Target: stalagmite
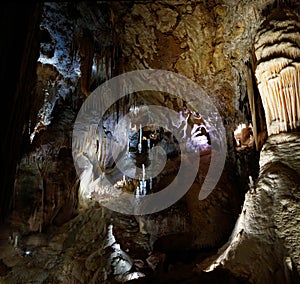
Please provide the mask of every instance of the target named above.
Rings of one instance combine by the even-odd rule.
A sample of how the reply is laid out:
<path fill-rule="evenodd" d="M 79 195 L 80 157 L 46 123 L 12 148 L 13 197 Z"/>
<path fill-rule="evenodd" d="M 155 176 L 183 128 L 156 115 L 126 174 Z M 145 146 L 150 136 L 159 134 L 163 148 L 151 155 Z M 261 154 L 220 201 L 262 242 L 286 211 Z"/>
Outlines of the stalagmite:
<path fill-rule="evenodd" d="M 145 170 L 145 166 L 146 165 L 142 164 L 142 180 L 140 182 L 140 187 L 141 195 L 143 196 L 147 194 L 146 189 L 146 185 L 145 174 L 146 176 Z"/>
<path fill-rule="evenodd" d="M 18 235 L 16 235 L 14 239 L 14 247 L 17 248 L 18 246 Z"/>
<path fill-rule="evenodd" d="M 142 179 L 144 182 L 145 178 L 145 166 L 146 165 L 142 164 Z"/>
<path fill-rule="evenodd" d="M 151 142 L 149 138 L 147 140 L 147 144 L 149 151 L 151 147 L 151 143 L 149 142 Z"/>
<path fill-rule="evenodd" d="M 142 151 L 142 128 L 140 124 L 139 137 L 139 139 L 138 150 L 140 154 Z"/>
<path fill-rule="evenodd" d="M 135 196 L 138 198 L 140 194 L 140 190 L 139 186 L 137 186 L 135 192 Z"/>

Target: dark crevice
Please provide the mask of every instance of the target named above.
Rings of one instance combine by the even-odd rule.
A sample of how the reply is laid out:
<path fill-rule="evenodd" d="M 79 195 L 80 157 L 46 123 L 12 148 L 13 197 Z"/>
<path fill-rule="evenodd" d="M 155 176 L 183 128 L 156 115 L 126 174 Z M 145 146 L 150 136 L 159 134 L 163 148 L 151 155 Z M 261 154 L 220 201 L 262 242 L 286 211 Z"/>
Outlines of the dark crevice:
<path fill-rule="evenodd" d="M 277 45 L 286 43 L 290 43 L 292 46 L 300 49 L 300 45 L 298 45 L 297 40 L 292 38 L 283 38 L 279 39 L 277 38 L 272 41 L 267 42 L 260 45 L 256 47 L 256 51 L 257 50 L 268 47 L 272 47 L 273 45 Z"/>
<path fill-rule="evenodd" d="M 282 58 L 286 59 L 291 60 L 298 63 L 300 62 L 300 57 L 295 57 L 295 58 L 286 54 L 286 52 L 282 51 L 277 51 L 267 56 L 263 57 L 257 61 L 257 66 L 262 63 L 267 62 L 274 59 Z"/>

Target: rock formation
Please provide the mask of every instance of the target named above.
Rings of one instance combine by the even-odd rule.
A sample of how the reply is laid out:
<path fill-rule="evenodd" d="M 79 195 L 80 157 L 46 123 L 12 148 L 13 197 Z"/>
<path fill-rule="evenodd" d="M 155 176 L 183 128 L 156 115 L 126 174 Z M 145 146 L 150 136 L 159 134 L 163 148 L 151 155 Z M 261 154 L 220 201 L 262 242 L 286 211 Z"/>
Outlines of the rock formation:
<path fill-rule="evenodd" d="M 29 5 L 4 4 L 2 34 L 7 45 L 1 48 L 3 91 L 9 99 L 0 110 L 9 110 L 4 125 L 1 153 L 4 166 L 1 176 L 0 201 L 1 224 L 0 235 L 0 283 L 298 283 L 300 279 L 299 231 L 300 117 L 299 63 L 300 49 L 300 6 L 298 1 L 242 1 L 161 0 L 149 1 L 49 2 Z M 159 203 L 146 202 L 153 196 L 160 196 L 168 204 L 164 209 L 154 210 Z M 121 76 L 137 70 L 142 74 L 138 79 L 124 82 Z M 182 77 L 154 76 L 158 70 L 170 71 Z M 112 86 L 117 96 L 107 87 L 114 77 L 120 79 Z M 179 190 L 173 193 L 164 191 L 172 183 Z M 219 177 L 206 179 L 221 168 Z M 212 191 L 204 191 L 210 183 L 214 185 Z M 97 97 L 97 89 L 104 91 Z M 150 75 L 141 70 L 152 70 Z M 189 169 L 182 174 L 181 167 Z M 170 196 L 179 196 L 173 202 Z M 15 13 L 20 21 L 13 20 Z"/>

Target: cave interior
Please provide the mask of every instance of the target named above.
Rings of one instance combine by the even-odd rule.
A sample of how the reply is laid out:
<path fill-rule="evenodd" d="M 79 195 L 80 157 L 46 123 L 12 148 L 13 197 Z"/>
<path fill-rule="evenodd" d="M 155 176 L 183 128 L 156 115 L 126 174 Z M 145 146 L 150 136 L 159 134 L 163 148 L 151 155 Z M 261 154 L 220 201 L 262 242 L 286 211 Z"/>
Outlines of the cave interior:
<path fill-rule="evenodd" d="M 2 4 L 1 13 L 1 77 L 4 98 L 1 104 L 2 123 L 0 195 L 0 283 L 296 283 L 300 283 L 300 15 L 300 3 L 296 0 L 243 0 L 210 0 L 104 1 L 62 1 Z"/>

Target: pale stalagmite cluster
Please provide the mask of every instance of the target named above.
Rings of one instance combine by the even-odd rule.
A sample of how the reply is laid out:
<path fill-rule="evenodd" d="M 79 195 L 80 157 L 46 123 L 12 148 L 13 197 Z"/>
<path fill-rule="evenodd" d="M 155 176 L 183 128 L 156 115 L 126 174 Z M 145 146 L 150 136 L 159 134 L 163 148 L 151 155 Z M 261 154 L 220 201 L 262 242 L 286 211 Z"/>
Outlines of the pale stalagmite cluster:
<path fill-rule="evenodd" d="M 297 62 L 300 57 L 300 19 L 289 9 L 281 10 L 282 11 L 275 10 L 264 23 L 261 30 L 258 32 L 255 43 L 255 53 L 257 61 L 257 65 L 255 73 L 260 93 L 265 111 L 268 135 L 277 134 L 279 133 L 298 129 L 300 125 L 300 91 L 299 87 L 300 79 L 300 64 Z"/>

